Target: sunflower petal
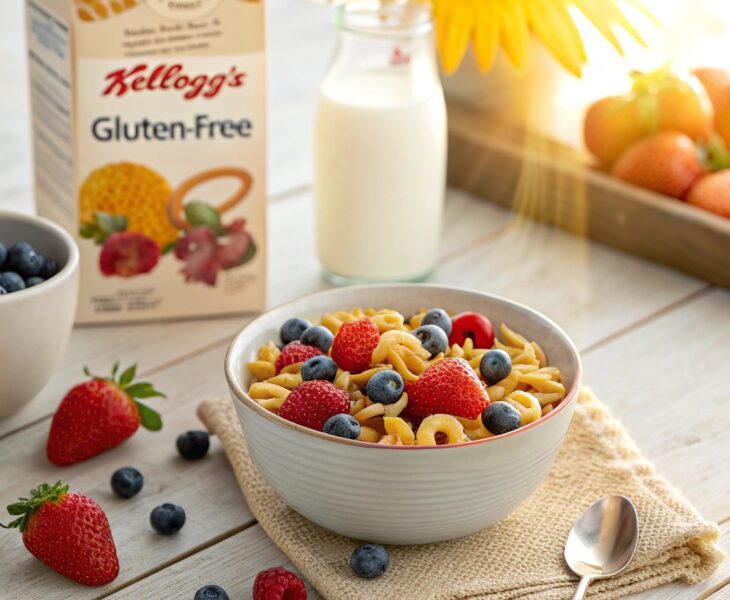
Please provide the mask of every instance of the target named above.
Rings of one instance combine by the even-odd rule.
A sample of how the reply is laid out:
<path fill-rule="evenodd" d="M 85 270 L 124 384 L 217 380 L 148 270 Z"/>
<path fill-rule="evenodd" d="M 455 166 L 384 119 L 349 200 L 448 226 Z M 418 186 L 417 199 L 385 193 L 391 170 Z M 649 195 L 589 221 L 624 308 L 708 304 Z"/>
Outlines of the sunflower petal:
<path fill-rule="evenodd" d="M 477 13 L 475 21 L 472 39 L 472 43 L 479 67 L 482 72 L 486 72 L 492 67 L 497 51 L 499 39 L 499 33 L 498 6 L 495 5 L 497 0 L 484 0 L 482 4 L 477 5 L 476 9 Z"/>
<path fill-rule="evenodd" d="M 514 67 L 520 69 L 524 67 L 529 51 L 529 32 L 528 21 L 523 0 L 501 0 L 500 44 Z"/>
<path fill-rule="evenodd" d="M 604 33 L 605 28 L 611 28 L 615 25 L 623 29 L 639 43 L 646 48 L 646 42 L 620 9 L 615 0 L 575 0 L 574 3 L 603 36 L 610 40 Z M 634 2 L 630 0 L 623 0 L 634 6 L 638 9 L 657 25 L 659 24 L 655 17 L 644 7 L 638 2 Z M 587 11 L 592 11 L 598 15 L 595 19 L 591 17 Z"/>
<path fill-rule="evenodd" d="M 530 26 L 535 34 L 562 65 L 577 77 L 581 77 L 581 68 L 586 59 L 585 51 L 581 37 L 565 5 L 564 0 L 531 0 L 528 6 L 528 15 Z"/>
<path fill-rule="evenodd" d="M 434 0 L 434 16 L 436 23 L 436 38 L 443 69 L 448 74 L 453 73 L 458 67 L 466 51 L 471 35 L 474 21 L 473 13 L 470 9 L 468 0 Z"/>
<path fill-rule="evenodd" d="M 611 27 L 615 20 L 609 13 L 610 9 L 607 10 L 601 3 L 594 0 L 573 0 L 573 4 L 580 10 L 587 19 L 598 31 L 615 49 L 622 57 L 624 53 L 619 41 Z M 612 9 L 616 7 L 611 4 Z"/>

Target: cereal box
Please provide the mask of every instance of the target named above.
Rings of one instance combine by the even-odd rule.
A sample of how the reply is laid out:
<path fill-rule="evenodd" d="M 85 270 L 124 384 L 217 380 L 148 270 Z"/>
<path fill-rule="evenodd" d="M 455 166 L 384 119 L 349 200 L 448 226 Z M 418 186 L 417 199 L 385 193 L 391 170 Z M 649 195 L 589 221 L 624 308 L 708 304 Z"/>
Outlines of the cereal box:
<path fill-rule="evenodd" d="M 261 309 L 265 302 L 266 135 L 265 112 L 265 8 L 263 0 L 25 0 L 33 129 L 37 210 L 76 234 L 81 254 L 81 287 L 77 320 L 86 323 L 219 314 Z"/>

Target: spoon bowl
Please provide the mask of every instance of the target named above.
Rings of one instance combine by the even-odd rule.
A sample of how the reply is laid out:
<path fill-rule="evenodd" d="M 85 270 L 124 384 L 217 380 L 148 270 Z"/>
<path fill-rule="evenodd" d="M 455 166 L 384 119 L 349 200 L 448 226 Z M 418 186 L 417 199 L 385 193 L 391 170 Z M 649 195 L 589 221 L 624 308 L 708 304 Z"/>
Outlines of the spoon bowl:
<path fill-rule="evenodd" d="M 581 600 L 591 580 L 613 576 L 624 570 L 632 560 L 638 545 L 639 535 L 639 524 L 637 512 L 632 502 L 623 496 L 613 495 L 602 499 L 594 503 L 577 519 L 572 528 L 565 547 L 565 560 L 571 570 L 582 578 L 573 600 Z"/>

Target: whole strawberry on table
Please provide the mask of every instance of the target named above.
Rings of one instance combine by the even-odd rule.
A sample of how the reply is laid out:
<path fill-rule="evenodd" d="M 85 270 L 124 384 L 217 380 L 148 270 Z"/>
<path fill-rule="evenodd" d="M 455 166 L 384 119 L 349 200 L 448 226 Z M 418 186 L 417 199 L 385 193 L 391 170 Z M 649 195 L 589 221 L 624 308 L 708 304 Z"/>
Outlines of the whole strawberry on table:
<path fill-rule="evenodd" d="M 29 552 L 52 569 L 78 583 L 93 586 L 106 584 L 118 577 L 119 563 L 109 523 L 103 511 L 91 498 L 69 491 L 69 486 L 59 482 L 52 485 L 44 483 L 32 491 L 29 498 L 22 498 L 7 507 L 9 514 L 17 518 L 4 527 L 9 529 L 16 528 L 21 532 L 23 542 Z"/>
<path fill-rule="evenodd" d="M 133 435 L 141 425 L 152 432 L 162 429 L 162 421 L 159 414 L 141 400 L 149 398 L 166 397 L 149 382 L 135 382 L 136 364 L 129 367 L 118 376 L 119 363 L 114 364 L 110 377 L 93 376 L 86 367 L 83 371 L 90 379 L 74 387 L 66 394 L 53 417 L 46 448 L 47 457 L 53 463 L 60 466 L 73 464 L 87 459 L 119 445 Z"/>

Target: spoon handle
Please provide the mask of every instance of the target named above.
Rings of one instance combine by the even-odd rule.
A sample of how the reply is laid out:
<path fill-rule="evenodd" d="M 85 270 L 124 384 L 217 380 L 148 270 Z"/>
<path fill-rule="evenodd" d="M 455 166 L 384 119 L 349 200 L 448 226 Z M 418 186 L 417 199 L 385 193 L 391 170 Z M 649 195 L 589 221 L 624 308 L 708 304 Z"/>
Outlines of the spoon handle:
<path fill-rule="evenodd" d="M 583 600 L 587 589 L 593 578 L 584 575 L 581 579 L 574 595 L 573 600 Z"/>

